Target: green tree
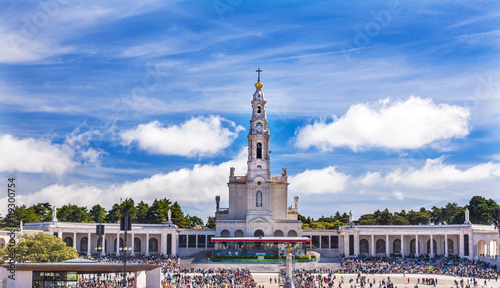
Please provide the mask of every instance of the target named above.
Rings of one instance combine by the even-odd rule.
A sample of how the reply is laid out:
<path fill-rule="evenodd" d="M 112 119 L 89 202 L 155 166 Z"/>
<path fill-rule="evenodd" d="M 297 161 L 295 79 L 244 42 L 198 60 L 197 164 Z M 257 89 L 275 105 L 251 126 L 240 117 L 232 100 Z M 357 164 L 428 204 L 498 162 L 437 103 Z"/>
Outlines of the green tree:
<path fill-rule="evenodd" d="M 492 199 L 487 199 L 481 196 L 475 196 L 470 199 L 468 207 L 470 212 L 470 221 L 475 224 L 495 225 L 498 226 L 500 215 L 500 206 Z"/>
<path fill-rule="evenodd" d="M 434 206 L 433 206 L 430 212 L 431 222 L 432 223 L 436 225 L 443 224 L 445 223 L 444 218 L 444 210 L 445 209 Z"/>
<path fill-rule="evenodd" d="M 105 221 L 107 210 L 98 204 L 97 204 L 93 206 L 89 212 L 90 220 L 91 221 L 95 223 L 101 223 L 104 221 Z"/>
<path fill-rule="evenodd" d="M 310 217 L 306 218 L 306 217 L 300 214 L 298 214 L 298 220 L 299 220 L 304 224 L 309 224 L 311 222 Z"/>
<path fill-rule="evenodd" d="M 185 218 L 186 218 L 187 227 L 189 228 L 198 227 L 203 227 L 204 225 L 202 219 L 196 216 L 190 216 L 188 213 Z"/>
<path fill-rule="evenodd" d="M 17 206 L 5 216 L 6 226 L 13 227 L 19 227 L 21 219 L 23 223 L 40 222 L 42 221 L 35 211 L 34 207 L 27 208 L 26 205 L 20 205 L 22 206 Z"/>
<path fill-rule="evenodd" d="M 349 216 L 345 211 L 340 218 L 338 220 L 342 222 L 347 224 L 349 221 Z"/>
<path fill-rule="evenodd" d="M 105 221 L 108 223 L 118 223 L 119 220 L 122 215 L 121 208 L 121 207 L 119 204 L 115 203 L 109 211 L 105 217 Z"/>
<path fill-rule="evenodd" d="M 76 258 L 78 254 L 75 248 L 69 247 L 58 237 L 45 233 L 39 233 L 35 235 L 28 235 L 24 234 L 19 236 L 19 242 L 15 245 L 11 247 L 6 247 L 0 250 L 0 256 L 3 261 L 7 260 L 12 254 L 15 262 L 29 262 L 33 263 L 48 262 L 59 262 Z M 9 254 L 8 248 L 12 249 L 13 253 Z"/>
<path fill-rule="evenodd" d="M 142 201 L 138 203 L 136 207 L 137 211 L 137 217 L 136 219 L 137 223 L 151 223 L 148 221 L 147 214 L 147 213 L 149 209 L 149 205 L 146 203 Z"/>
<path fill-rule="evenodd" d="M 408 225 L 409 223 L 408 219 L 405 217 L 397 215 L 398 216 L 394 216 L 392 223 L 394 225 Z"/>
<path fill-rule="evenodd" d="M 377 225 L 377 224 L 376 220 L 372 218 L 373 219 L 368 219 L 360 220 L 359 223 L 361 225 Z"/>
<path fill-rule="evenodd" d="M 430 217 L 428 213 L 426 212 L 421 212 L 423 211 L 416 212 L 412 210 L 409 212 L 408 213 L 408 220 L 411 225 L 425 225 L 429 224 L 430 220 Z"/>
<path fill-rule="evenodd" d="M 149 208 L 148 212 L 146 214 L 148 222 L 149 223 L 159 224 L 165 221 L 167 217 L 168 211 L 171 207 L 171 201 L 165 198 L 159 200 L 155 199 L 153 203 Z M 174 212 L 172 209 L 172 217 L 173 219 L 168 219 L 171 220 L 175 223 L 174 218 L 175 218 Z M 184 222 L 185 224 L 185 220 L 184 218 Z"/>
<path fill-rule="evenodd" d="M 213 216 L 208 216 L 206 225 L 205 226 L 206 228 L 211 229 L 215 229 L 216 227 L 216 218 Z"/>
<path fill-rule="evenodd" d="M 310 228 L 308 229 L 325 229 L 325 227 L 322 223 L 316 222 L 314 222 L 310 224 L 309 225 Z"/>
<path fill-rule="evenodd" d="M 187 223 L 183 212 L 181 207 L 177 201 L 171 206 L 172 217 L 172 221 L 180 228 L 187 228 Z"/>
<path fill-rule="evenodd" d="M 463 224 L 465 221 L 465 213 L 466 207 L 463 207 L 457 206 L 455 210 L 454 208 L 454 214 L 447 220 L 449 221 L 448 224 Z"/>
<path fill-rule="evenodd" d="M 376 225 L 377 223 L 375 219 L 373 214 L 363 214 L 365 215 L 361 215 L 359 219 L 359 224 L 362 225 Z"/>
<path fill-rule="evenodd" d="M 35 205 L 33 205 L 29 208 L 32 208 L 35 213 L 39 218 L 42 222 L 46 222 L 51 221 L 52 216 L 52 212 L 53 208 L 52 209 L 51 205 L 47 202 L 43 203 L 39 203 Z"/>
<path fill-rule="evenodd" d="M 464 210 L 462 206 L 461 208 L 457 203 L 447 203 L 447 205 L 442 209 L 443 217 L 443 222 L 447 224 L 461 224 L 464 222 L 456 223 L 454 222 L 458 220 L 457 214 Z"/>
<path fill-rule="evenodd" d="M 342 226 L 346 225 L 346 224 L 337 220 L 334 221 L 336 222 L 320 222 L 325 228 L 326 229 L 337 229 Z"/>
<path fill-rule="evenodd" d="M 61 206 L 63 207 L 57 209 L 57 217 L 59 221 L 64 222 L 89 222 L 90 218 L 90 216 L 88 212 L 86 207 L 79 207 L 76 205 L 68 204 L 68 205 Z"/>
<path fill-rule="evenodd" d="M 393 217 L 391 212 L 386 208 L 384 211 L 380 212 L 376 219 L 378 225 L 391 225 L 393 220 Z"/>
<path fill-rule="evenodd" d="M 126 214 L 131 217 L 133 222 L 135 222 L 137 215 L 137 208 L 135 207 L 135 203 L 133 199 L 131 198 L 127 198 L 122 202 L 120 206 L 121 208 L 121 215 Z"/>

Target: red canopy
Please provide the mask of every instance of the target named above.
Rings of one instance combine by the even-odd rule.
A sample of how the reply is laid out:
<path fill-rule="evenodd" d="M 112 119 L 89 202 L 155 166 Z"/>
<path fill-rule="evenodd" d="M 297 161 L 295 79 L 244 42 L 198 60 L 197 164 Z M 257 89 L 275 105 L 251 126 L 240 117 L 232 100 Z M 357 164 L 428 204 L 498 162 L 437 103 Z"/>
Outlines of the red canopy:
<path fill-rule="evenodd" d="M 211 238 L 212 243 L 213 242 L 273 242 L 290 243 L 294 243 L 311 242 L 311 239 L 307 237 L 215 237 Z"/>

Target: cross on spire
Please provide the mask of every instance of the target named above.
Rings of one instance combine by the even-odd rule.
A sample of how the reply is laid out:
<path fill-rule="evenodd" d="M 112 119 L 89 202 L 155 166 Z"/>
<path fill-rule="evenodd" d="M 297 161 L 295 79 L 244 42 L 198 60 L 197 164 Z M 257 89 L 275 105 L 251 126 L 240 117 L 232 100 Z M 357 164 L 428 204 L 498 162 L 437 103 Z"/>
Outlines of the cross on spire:
<path fill-rule="evenodd" d="M 260 73 L 263 71 L 259 68 L 255 71 L 258 72 L 258 82 L 260 82 Z"/>

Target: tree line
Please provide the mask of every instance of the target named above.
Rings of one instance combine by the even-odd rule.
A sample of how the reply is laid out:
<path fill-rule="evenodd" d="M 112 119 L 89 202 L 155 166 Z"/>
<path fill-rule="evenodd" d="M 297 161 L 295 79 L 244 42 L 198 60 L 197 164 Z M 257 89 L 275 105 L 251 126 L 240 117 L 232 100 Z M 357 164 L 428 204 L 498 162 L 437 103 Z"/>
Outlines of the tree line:
<path fill-rule="evenodd" d="M 119 204 L 115 203 L 109 211 L 97 203 L 89 211 L 87 207 L 68 204 L 57 209 L 56 215 L 59 221 L 66 222 L 99 223 L 117 223 L 122 215 L 126 213 L 132 217 L 133 223 L 156 224 L 164 223 L 167 219 L 168 210 L 171 210 L 172 221 L 180 228 L 202 227 L 215 229 L 215 217 L 209 216 L 205 224 L 202 219 L 196 216 L 185 215 L 179 203 L 165 198 L 161 199 L 155 199 L 151 205 L 142 201 L 136 204 L 133 199 L 128 198 Z M 465 211 L 468 207 L 470 214 L 470 223 L 492 225 L 500 228 L 500 205 L 493 200 L 478 196 L 473 196 L 467 205 L 461 206 L 455 203 L 449 203 L 442 207 L 435 206 L 428 210 L 423 207 L 416 211 L 410 210 L 391 213 L 388 209 L 376 211 L 370 214 L 361 215 L 354 223 L 361 225 L 393 225 L 462 224 L 465 220 Z M 24 205 L 18 206 L 3 219 L 3 227 L 10 226 L 18 226 L 21 219 L 23 223 L 38 222 L 47 222 L 52 220 L 52 206 L 48 203 L 39 203 L 28 207 Z M 323 216 L 317 219 L 298 215 L 303 224 L 302 229 L 336 229 L 349 223 L 349 216 L 345 211 L 342 215 L 337 211 L 335 215 L 327 217 Z"/>
<path fill-rule="evenodd" d="M 89 211 L 87 207 L 72 204 L 68 204 L 56 209 L 56 215 L 58 220 L 62 222 L 103 223 L 118 223 L 121 216 L 126 213 L 132 217 L 133 223 L 158 224 L 166 222 L 169 208 L 171 212 L 172 221 L 180 228 L 204 227 L 204 221 L 197 216 L 185 215 L 178 201 L 174 202 L 166 198 L 160 199 L 155 199 L 151 205 L 142 201 L 136 204 L 133 199 L 128 198 L 119 204 L 115 203 L 111 209 L 107 210 L 99 204 L 93 205 Z M 37 222 L 46 222 L 51 221 L 53 208 L 49 203 L 39 203 L 28 207 L 25 205 L 18 206 L 3 219 L 3 226 L 19 226 L 21 219 L 24 223 Z"/>
<path fill-rule="evenodd" d="M 377 210 L 373 213 L 361 215 L 358 220 L 353 222 L 360 225 L 425 225 L 432 224 L 436 225 L 451 224 L 463 224 L 465 221 L 465 210 L 469 208 L 470 223 L 477 224 L 493 225 L 500 228 L 500 205 L 491 199 L 487 199 L 481 196 L 473 196 L 467 205 L 460 206 L 456 203 L 449 203 L 442 207 L 435 206 L 430 209 L 421 208 L 417 211 L 412 210 L 408 211 L 402 210 L 398 212 L 391 213 L 387 208 L 383 211 Z M 328 217 L 322 216 L 316 220 L 310 217 L 305 217 L 299 214 L 299 218 L 303 223 L 302 229 L 336 229 L 349 223 L 349 216 L 345 213 L 341 214 L 337 211 L 336 215 Z"/>

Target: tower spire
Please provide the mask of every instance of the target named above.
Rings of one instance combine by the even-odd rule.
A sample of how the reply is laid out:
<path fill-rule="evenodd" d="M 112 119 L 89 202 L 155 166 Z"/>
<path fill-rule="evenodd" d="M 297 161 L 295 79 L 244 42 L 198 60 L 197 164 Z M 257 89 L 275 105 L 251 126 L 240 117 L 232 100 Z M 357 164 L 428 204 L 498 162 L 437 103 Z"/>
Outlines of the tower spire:
<path fill-rule="evenodd" d="M 266 116 L 265 108 L 266 102 L 264 93 L 262 90 L 263 85 L 260 81 L 260 74 L 262 71 L 259 67 L 256 71 L 258 74 L 258 82 L 255 84 L 256 90 L 253 95 L 252 106 L 252 116 L 250 122 L 250 127 L 248 137 L 248 143 L 249 147 L 247 179 L 253 179 L 259 176 L 268 181 L 271 179 L 270 172 L 270 158 L 269 141 L 270 135 L 268 127 L 268 122 Z"/>

